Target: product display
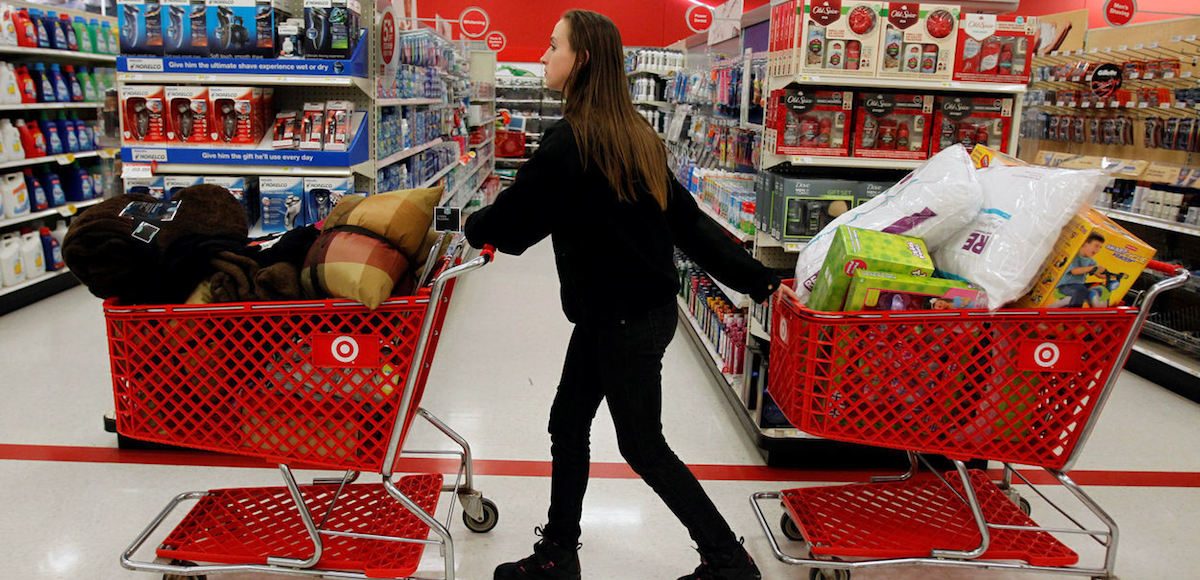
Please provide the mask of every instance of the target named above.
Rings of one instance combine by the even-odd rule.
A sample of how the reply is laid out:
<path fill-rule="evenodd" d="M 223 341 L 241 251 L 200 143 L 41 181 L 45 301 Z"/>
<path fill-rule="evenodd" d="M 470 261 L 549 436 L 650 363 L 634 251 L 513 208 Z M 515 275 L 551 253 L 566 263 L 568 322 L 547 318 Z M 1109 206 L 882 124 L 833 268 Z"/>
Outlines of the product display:
<path fill-rule="evenodd" d="M 205 0 L 161 0 L 163 54 L 168 55 L 207 56 L 209 52 L 207 24 L 207 4 Z"/>
<path fill-rule="evenodd" d="M 772 92 L 766 123 L 777 130 L 776 153 L 780 155 L 803 155 L 848 156 L 851 144 L 847 136 L 849 120 L 853 106 L 853 93 L 849 91 L 816 91 L 799 88 L 789 88 Z"/>
<path fill-rule="evenodd" d="M 846 312 L 859 311 L 913 311 L 987 308 L 987 295 L 980 290 L 962 282 L 931 277 L 862 270 L 856 270 L 850 285 L 844 308 Z"/>
<path fill-rule="evenodd" d="M 305 179 L 297 177 L 282 177 L 264 176 L 259 179 L 259 194 L 261 202 L 261 210 L 262 230 L 268 233 L 283 232 L 312 223 L 308 218 L 305 185 Z"/>
<path fill-rule="evenodd" d="M 772 204 L 770 210 L 769 230 L 772 236 L 785 243 L 807 241 L 819 233 L 833 221 L 851 209 L 854 205 L 858 182 L 843 180 L 822 180 L 779 175 L 772 178 Z"/>
<path fill-rule="evenodd" d="M 824 2 L 805 2 L 803 10 L 803 25 L 801 30 L 803 46 L 803 59 L 800 64 L 800 69 L 805 72 L 875 76 L 878 64 L 880 39 L 880 15 L 885 3 L 847 1 L 838 3 Z"/>
<path fill-rule="evenodd" d="M 933 125 L 937 132 L 931 139 L 931 153 L 937 153 L 957 143 L 962 144 L 969 152 L 976 144 L 1008 152 L 1011 132 L 1014 102 L 1011 98 L 939 96 L 935 102 Z"/>
<path fill-rule="evenodd" d="M 164 96 L 167 108 L 167 121 L 166 137 L 169 142 L 188 143 L 209 143 L 213 137 L 209 128 L 210 113 L 209 108 L 209 90 L 204 87 L 165 87 Z"/>
<path fill-rule="evenodd" d="M 320 150 L 324 147 L 326 103 L 320 102 L 309 102 L 304 104 L 303 115 L 300 125 L 300 149 L 315 150 Z"/>
<path fill-rule="evenodd" d="M 123 137 L 126 142 L 166 142 L 165 96 L 163 87 L 148 85 L 129 85 L 121 93 L 121 106 Z M 211 93 L 216 93 L 215 87 Z"/>
<path fill-rule="evenodd" d="M 161 6 L 159 0 L 119 0 L 117 4 L 118 20 L 118 27 L 120 31 L 120 54 L 147 55 L 163 55 L 163 24 L 161 18 Z M 210 6 L 210 11 L 214 8 Z"/>
<path fill-rule="evenodd" d="M 836 227 L 826 256 L 807 304 L 810 309 L 824 311 L 843 311 L 852 280 L 858 270 L 903 274 L 916 277 L 932 277 L 934 270 L 934 265 L 924 241 L 918 238 L 860 229 L 846 226 Z"/>
<path fill-rule="evenodd" d="M 625 52 L 625 66 L 626 72 L 649 72 L 661 75 L 667 75 L 682 70 L 684 65 L 684 55 L 676 51 L 643 49 Z"/>
<path fill-rule="evenodd" d="M 699 331 L 712 346 L 720 360 L 721 372 L 733 375 L 741 375 L 744 371 L 747 326 L 745 312 L 734 307 L 720 289 L 704 271 L 677 250 L 675 257 L 676 268 L 680 278 L 681 297 Z"/>
<path fill-rule="evenodd" d="M 354 182 L 352 178 L 323 178 L 309 177 L 304 179 L 305 224 L 319 224 L 329 216 L 331 211 L 344 197 L 353 193 Z"/>
<path fill-rule="evenodd" d="M 232 57 L 256 56 L 261 57 L 274 57 L 276 53 L 276 22 L 281 20 L 272 0 L 222 0 L 218 2 L 208 2 L 206 15 L 208 36 L 207 40 L 208 52 L 211 56 Z"/>
<path fill-rule="evenodd" d="M 885 9 L 885 17 L 879 31 L 882 54 L 877 76 L 893 78 L 935 79 L 949 79 L 953 75 L 956 52 L 959 7 L 950 5 L 898 2 L 890 2 Z"/>
<path fill-rule="evenodd" d="M 959 55 L 954 71 L 953 80 L 975 82 L 1020 83 L 1025 84 L 1029 82 L 1032 70 L 1034 33 L 1038 25 L 1036 18 L 1017 16 L 999 16 L 987 14 L 963 13 L 960 21 L 957 50 Z"/>
<path fill-rule="evenodd" d="M 303 43 L 303 52 L 309 58 L 320 58 L 343 59 L 350 57 L 358 41 L 360 13 L 360 4 L 358 0 L 304 0 L 304 21 L 305 31 Z"/>
<path fill-rule="evenodd" d="M 926 159 L 929 155 L 932 117 L 935 99 L 929 94 L 885 93 L 858 93 L 856 97 L 855 124 L 852 152 L 853 157 L 867 157 L 909 159 Z"/>

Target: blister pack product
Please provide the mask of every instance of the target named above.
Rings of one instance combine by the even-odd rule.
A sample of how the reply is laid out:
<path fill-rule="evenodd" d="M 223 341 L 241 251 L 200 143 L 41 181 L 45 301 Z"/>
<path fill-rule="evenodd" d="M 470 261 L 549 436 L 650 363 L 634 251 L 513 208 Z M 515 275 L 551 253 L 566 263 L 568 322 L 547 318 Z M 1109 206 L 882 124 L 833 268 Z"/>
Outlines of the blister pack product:
<path fill-rule="evenodd" d="M 162 6 L 161 28 L 162 32 L 163 53 L 168 56 L 174 55 L 191 56 L 205 56 L 209 55 L 207 28 L 207 0 L 161 0 Z"/>
<path fill-rule="evenodd" d="M 965 13 L 961 15 L 958 37 L 958 58 L 955 62 L 953 79 L 958 81 L 1027 84 L 1030 79 L 1034 53 L 1032 49 L 1034 37 L 1038 24 L 1036 18 L 1023 16 Z"/>
<path fill-rule="evenodd" d="M 209 129 L 210 111 L 209 89 L 205 87 L 185 86 L 166 87 L 164 92 L 167 111 L 167 140 L 171 142 L 186 143 L 211 143 L 211 133 Z"/>
<path fill-rule="evenodd" d="M 843 0 L 822 0 L 806 2 L 803 9 L 802 26 L 803 57 L 800 64 L 801 71 L 812 74 L 832 74 L 866 76 L 874 76 L 876 72 L 880 38 L 880 11 L 884 3 Z"/>
<path fill-rule="evenodd" d="M 843 225 L 922 238 L 931 252 L 935 251 L 972 221 L 978 214 L 982 205 L 982 192 L 972 160 L 963 147 L 953 147 L 938 154 L 885 192 L 837 218 L 810 241 L 800 253 L 796 267 L 797 293 L 803 300 L 809 295 L 832 241 L 834 230 Z"/>
<path fill-rule="evenodd" d="M 309 102 L 304 105 L 300 126 L 300 150 L 321 150 L 324 144 L 325 126 L 325 102 Z"/>
<path fill-rule="evenodd" d="M 934 123 L 935 131 L 931 143 L 931 153 L 936 153 L 955 144 L 962 144 L 969 152 L 976 144 L 1007 151 L 1012 127 L 1013 99 L 996 97 L 968 97 L 943 95 L 937 97 L 934 110 Z M 1082 141 L 1083 124 L 1081 119 L 1078 127 Z"/>
<path fill-rule="evenodd" d="M 272 0 L 207 0 L 207 24 L 209 53 L 214 56 L 229 57 L 257 56 L 262 57 L 275 57 L 276 20 L 281 20 Z"/>
<path fill-rule="evenodd" d="M 211 107 L 210 136 L 214 143 L 257 144 L 261 138 L 261 120 L 257 118 L 261 111 L 261 89 L 246 87 L 213 87 L 208 90 Z"/>
<path fill-rule="evenodd" d="M 843 157 L 849 155 L 850 141 L 847 137 L 848 124 L 853 106 L 853 93 L 849 91 L 816 91 L 794 85 L 783 89 L 773 91 L 766 124 L 776 130 L 775 153 L 781 155 L 813 155 Z"/>
<path fill-rule="evenodd" d="M 337 151 L 344 151 L 348 149 L 350 142 L 353 138 L 352 127 L 352 120 L 355 108 L 353 101 L 329 101 L 325 107 L 323 146 L 324 150 Z"/>
<path fill-rule="evenodd" d="M 935 100 L 931 94 L 890 93 L 858 93 L 856 97 L 855 118 L 855 128 L 852 151 L 855 157 L 906 159 L 919 160 L 928 158 L 933 109 Z"/>
<path fill-rule="evenodd" d="M 303 19 L 289 18 L 279 26 L 279 45 L 278 58 L 286 59 L 289 58 L 299 58 L 303 56 L 303 39 L 304 23 Z"/>
<path fill-rule="evenodd" d="M 297 149 L 300 141 L 300 134 L 299 119 L 296 111 L 283 111 L 276 116 L 273 128 L 272 141 L 272 147 L 275 149 Z"/>
<path fill-rule="evenodd" d="M 163 45 L 161 11 L 162 7 L 159 0 L 118 0 L 118 25 L 120 33 L 120 50 L 121 54 L 140 55 L 163 55 Z"/>
<path fill-rule="evenodd" d="M 327 218 L 332 210 L 343 197 L 352 193 L 354 185 L 353 178 L 329 177 L 309 177 L 304 179 L 306 212 L 308 223 L 316 224 Z"/>
<path fill-rule="evenodd" d="M 934 253 L 940 275 L 977 285 L 988 294 L 992 308 L 997 309 L 1024 296 L 1067 223 L 1098 194 L 1107 180 L 1100 170 L 1076 170 L 1029 166 L 994 165 L 978 171 L 978 179 L 983 191 L 983 208 L 967 226 L 953 236 Z"/>
<path fill-rule="evenodd" d="M 882 47 L 878 76 L 882 77 L 933 80 L 949 80 L 953 74 L 957 43 L 957 32 L 960 10 L 959 6 L 905 2 L 889 2 L 885 7 L 885 17 L 879 33 Z"/>
<path fill-rule="evenodd" d="M 259 192 L 261 204 L 262 228 L 267 233 L 285 232 L 299 226 L 307 225 L 308 221 L 305 209 L 305 200 L 304 178 L 264 176 L 259 178 Z"/>
<path fill-rule="evenodd" d="M 172 175 L 162 177 L 164 192 L 164 199 L 169 200 L 173 199 L 177 194 L 185 188 L 205 183 L 204 178 L 199 176 L 178 176 Z"/>
<path fill-rule="evenodd" d="M 164 90 L 163 86 L 141 85 L 127 85 L 121 92 L 122 129 L 124 140 L 128 142 L 142 142 L 149 143 L 166 141 L 166 128 Z"/>
<path fill-rule="evenodd" d="M 307 58 L 347 59 L 351 56 L 358 40 L 361 7 L 358 0 L 304 0 L 304 24 L 305 32 L 303 52 Z"/>
<path fill-rule="evenodd" d="M 164 177 L 159 176 L 148 178 L 127 178 L 123 179 L 124 188 L 124 193 L 128 195 L 136 194 L 147 195 L 159 200 L 165 200 L 165 188 Z"/>

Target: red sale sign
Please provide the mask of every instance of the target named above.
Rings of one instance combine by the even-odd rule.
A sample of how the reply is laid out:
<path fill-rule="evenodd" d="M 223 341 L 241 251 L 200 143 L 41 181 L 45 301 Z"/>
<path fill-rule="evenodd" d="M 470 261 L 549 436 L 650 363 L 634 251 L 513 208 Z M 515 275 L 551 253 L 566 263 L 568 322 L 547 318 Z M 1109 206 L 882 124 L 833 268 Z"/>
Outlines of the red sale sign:
<path fill-rule="evenodd" d="M 325 368 L 376 368 L 380 366 L 381 352 L 381 342 L 379 337 L 375 335 L 321 334 L 314 334 L 311 341 L 313 361 L 314 366 Z"/>
<path fill-rule="evenodd" d="M 1103 14 L 1106 21 L 1113 26 L 1123 26 L 1129 24 L 1137 11 L 1136 0 L 1106 0 L 1104 7 Z"/>

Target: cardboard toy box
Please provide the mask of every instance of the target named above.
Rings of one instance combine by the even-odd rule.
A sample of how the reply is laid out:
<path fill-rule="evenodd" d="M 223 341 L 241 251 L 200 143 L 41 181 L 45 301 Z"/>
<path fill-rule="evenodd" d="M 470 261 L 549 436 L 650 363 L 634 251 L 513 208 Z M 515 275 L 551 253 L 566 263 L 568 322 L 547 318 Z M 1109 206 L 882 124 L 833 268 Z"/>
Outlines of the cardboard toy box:
<path fill-rule="evenodd" d="M 961 143 L 970 151 L 978 144 L 1004 151 L 1008 151 L 1013 119 L 1013 98 L 986 97 L 939 96 L 935 102 L 934 113 L 934 133 L 931 138 L 930 154 L 935 154 L 952 145 Z"/>
<path fill-rule="evenodd" d="M 1034 53 L 1032 49 L 1034 36 L 1038 24 L 1036 18 L 1023 16 L 964 13 L 961 18 L 958 35 L 958 57 L 955 62 L 953 79 L 957 81 L 1029 84 Z"/>
<path fill-rule="evenodd" d="M 161 0 L 162 8 L 161 27 L 163 54 L 170 56 L 176 55 L 189 56 L 207 56 L 209 52 L 208 47 L 207 22 L 207 0 Z"/>
<path fill-rule="evenodd" d="M 162 7 L 159 0 L 118 0 L 118 24 L 120 53 L 124 55 L 163 55 L 162 16 Z"/>
<path fill-rule="evenodd" d="M 1074 217 L 1063 231 L 1054 249 L 1036 280 L 1033 291 L 1017 302 L 1017 306 L 1026 308 L 1101 307 L 1118 306 L 1155 254 L 1154 249 L 1100 212 L 1093 208 Z"/>
<path fill-rule="evenodd" d="M 934 268 L 930 253 L 921 239 L 844 226 L 839 226 L 836 231 L 829 250 L 816 281 L 807 306 L 813 310 L 837 312 L 843 310 L 852 278 L 858 270 L 904 274 L 921 277 L 932 277 Z"/>
<path fill-rule="evenodd" d="M 957 42 L 957 32 L 960 9 L 957 5 L 921 4 L 909 2 L 889 2 L 884 9 L 884 17 L 878 33 L 881 53 L 878 73 L 879 77 L 930 80 L 949 80 L 953 74 Z"/>
<path fill-rule="evenodd" d="M 166 87 L 164 93 L 167 115 L 166 137 L 168 141 L 180 143 L 210 143 L 212 138 L 209 128 L 210 117 L 209 104 L 209 89 L 205 87 L 183 86 Z"/>
<path fill-rule="evenodd" d="M 816 235 L 835 219 L 853 207 L 858 184 L 849 180 L 777 176 L 771 229 L 776 238 L 783 242 L 804 242 Z"/>
<path fill-rule="evenodd" d="M 845 311 L 896 311 L 966 309 L 983 308 L 987 307 L 986 296 L 982 291 L 963 282 L 936 278 L 912 276 L 904 274 L 858 270 L 851 281 L 845 304 Z"/>
<path fill-rule="evenodd" d="M 164 91 L 163 86 L 139 85 L 130 85 L 123 87 L 121 94 L 122 134 L 125 142 L 158 143 L 166 141 L 166 129 Z"/>
<path fill-rule="evenodd" d="M 845 0 L 811 0 L 804 5 L 801 38 L 803 43 L 800 70 L 809 74 L 828 74 L 875 77 L 879 53 L 880 31 L 880 13 L 883 3 Z"/>
<path fill-rule="evenodd" d="M 844 157 L 849 156 L 850 142 L 848 135 L 848 126 L 853 106 L 853 93 L 849 91 L 821 91 L 793 86 L 773 92 L 772 102 L 775 109 L 770 121 L 776 132 L 775 152 L 779 155 L 810 155 Z"/>
<path fill-rule="evenodd" d="M 935 99 L 932 94 L 888 93 L 858 93 L 856 97 L 854 137 L 852 141 L 852 153 L 854 157 L 924 160 L 928 158 L 931 121 Z"/>

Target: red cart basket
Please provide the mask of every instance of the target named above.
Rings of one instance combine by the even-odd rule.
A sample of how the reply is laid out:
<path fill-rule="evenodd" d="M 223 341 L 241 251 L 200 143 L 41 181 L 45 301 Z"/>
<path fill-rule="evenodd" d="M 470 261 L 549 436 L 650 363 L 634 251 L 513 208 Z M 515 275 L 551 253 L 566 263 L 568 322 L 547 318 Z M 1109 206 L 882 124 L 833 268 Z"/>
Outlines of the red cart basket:
<path fill-rule="evenodd" d="M 205 305 L 124 306 L 110 300 L 105 306 L 118 432 L 130 438 L 224 453 L 249 455 L 280 464 L 284 487 L 225 489 L 179 494 L 121 555 L 125 568 L 185 577 L 211 573 L 259 571 L 345 578 L 404 578 L 415 573 L 426 545 L 441 545 L 447 579 L 454 579 L 454 549 L 448 528 L 453 500 L 443 524 L 434 517 L 441 492 L 451 492 L 463 504 L 463 520 L 471 531 L 488 532 L 496 525 L 499 510 L 474 487 L 470 447 L 463 438 L 419 406 L 456 277 L 489 263 L 494 253 L 490 248 L 468 263 L 455 266 L 463 242 L 458 238 L 435 280 L 412 296 L 391 299 L 373 311 L 356 302 L 336 300 Z M 403 449 L 408 429 L 419 415 L 460 445 L 458 473 L 453 484 L 444 486 L 442 474 L 394 475 L 401 454 L 435 454 Z M 176 507 L 184 501 L 196 501 L 189 513 L 156 548 L 157 561 L 136 561 L 133 556 Z M 299 486 L 289 466 L 345 471 L 342 476 Z M 381 473 L 382 484 L 354 484 L 359 472 Z"/>
<path fill-rule="evenodd" d="M 1190 273 L 1178 267 L 1153 261 L 1149 268 L 1172 275 L 1146 292 L 1139 308 L 1036 310 L 825 313 L 813 311 L 780 297 L 773 303 L 769 392 L 789 420 L 801 431 L 824 438 L 908 451 L 911 467 L 905 475 L 873 478 L 871 483 L 755 493 L 750 500 L 778 560 L 813 568 L 812 578 L 848 580 L 851 570 L 891 565 L 931 565 L 1031 570 L 1107 578 L 1114 574 L 1117 524 L 1066 475 L 1093 428 L 1158 294 L 1186 283 Z M 1012 489 L 1014 475 L 1062 513 L 1013 464 L 1044 467 L 1103 522 L 1107 529 L 1069 528 L 1042 528 L 1029 517 L 1030 504 Z M 1088 535 L 1106 548 L 1103 567 L 1077 567 L 1079 557 L 1054 534 Z M 784 554 L 760 506 L 767 500 L 781 501 L 785 510 L 780 522 L 785 536 L 804 545 L 805 558 Z M 949 456 L 957 470 L 947 473 L 917 474 L 925 453 Z M 985 472 L 966 468 L 964 461 L 973 458 L 996 460 L 1005 466 L 998 482 Z"/>

